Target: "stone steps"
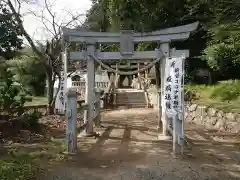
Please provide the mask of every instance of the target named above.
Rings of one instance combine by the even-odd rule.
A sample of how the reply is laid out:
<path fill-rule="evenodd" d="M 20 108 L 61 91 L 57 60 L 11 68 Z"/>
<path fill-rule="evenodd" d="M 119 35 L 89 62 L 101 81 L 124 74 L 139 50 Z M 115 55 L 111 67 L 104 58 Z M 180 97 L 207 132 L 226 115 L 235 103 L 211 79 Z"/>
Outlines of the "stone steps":
<path fill-rule="evenodd" d="M 143 91 L 132 89 L 119 89 L 116 94 L 116 102 L 117 106 L 122 106 L 136 108 L 145 107 L 146 105 L 146 101 L 145 96 Z"/>

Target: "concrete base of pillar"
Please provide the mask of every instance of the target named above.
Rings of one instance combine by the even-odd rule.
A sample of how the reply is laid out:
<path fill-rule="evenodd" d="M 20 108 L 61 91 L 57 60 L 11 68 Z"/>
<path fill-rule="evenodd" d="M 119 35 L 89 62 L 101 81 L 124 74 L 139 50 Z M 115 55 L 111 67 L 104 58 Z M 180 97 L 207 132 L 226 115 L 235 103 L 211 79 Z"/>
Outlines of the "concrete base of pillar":
<path fill-rule="evenodd" d="M 168 136 L 161 134 L 159 134 L 157 138 L 157 140 L 162 141 L 172 140 L 172 136 Z"/>
<path fill-rule="evenodd" d="M 63 154 L 73 156 L 77 154 L 78 153 L 73 152 L 75 153 L 71 152 L 63 152 Z"/>
<path fill-rule="evenodd" d="M 94 125 L 92 126 L 97 127 L 101 127 L 101 115 L 100 114 L 95 118 L 94 123 Z"/>
<path fill-rule="evenodd" d="M 94 132 L 88 133 L 84 131 L 82 132 L 79 134 L 78 133 L 78 137 L 99 137 L 100 135 L 98 133 Z"/>
<path fill-rule="evenodd" d="M 177 154 L 172 152 L 170 153 L 173 158 L 176 159 L 182 160 L 184 157 L 183 155 L 179 154 Z"/>

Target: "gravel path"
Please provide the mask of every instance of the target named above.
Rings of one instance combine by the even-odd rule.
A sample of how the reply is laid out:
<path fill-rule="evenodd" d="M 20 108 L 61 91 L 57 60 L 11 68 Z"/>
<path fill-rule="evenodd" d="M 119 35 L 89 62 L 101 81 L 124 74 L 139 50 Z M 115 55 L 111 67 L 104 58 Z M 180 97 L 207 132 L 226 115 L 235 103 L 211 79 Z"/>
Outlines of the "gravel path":
<path fill-rule="evenodd" d="M 235 135 L 224 135 L 192 125 L 186 125 L 186 134 L 189 144 L 185 151 L 184 159 L 175 159 L 171 157 L 172 145 L 171 141 L 156 141 L 157 134 L 156 127 L 156 113 L 151 109 L 124 109 L 105 112 L 102 116 L 103 124 L 104 128 L 98 128 L 96 131 L 102 135 L 98 138 L 89 138 L 79 139 L 78 145 L 79 152 L 67 161 L 61 164 L 55 165 L 51 173 L 49 174 L 47 179 L 72 180 L 172 180 L 176 179 L 193 180 L 205 180 L 209 179 L 226 180 L 240 179 L 240 143 L 239 138 Z"/>

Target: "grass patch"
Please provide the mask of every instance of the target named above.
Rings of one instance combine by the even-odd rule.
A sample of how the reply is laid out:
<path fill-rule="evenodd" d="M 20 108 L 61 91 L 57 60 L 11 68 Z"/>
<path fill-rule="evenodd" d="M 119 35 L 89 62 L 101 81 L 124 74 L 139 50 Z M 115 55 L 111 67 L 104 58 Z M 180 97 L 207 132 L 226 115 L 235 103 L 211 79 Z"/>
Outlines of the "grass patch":
<path fill-rule="evenodd" d="M 29 98 L 33 99 L 29 102 L 27 102 L 26 101 L 25 106 L 32 106 L 37 105 L 35 106 L 40 105 L 47 105 L 48 103 L 47 97 L 35 96 Z"/>
<path fill-rule="evenodd" d="M 240 81 L 238 80 L 231 81 L 233 80 L 229 81 L 220 82 L 217 84 L 212 86 L 204 85 L 186 85 L 185 89 L 196 93 L 198 98 L 198 99 L 193 102 L 203 105 L 211 106 L 216 108 L 221 109 L 224 111 L 233 112 L 240 112 Z"/>
<path fill-rule="evenodd" d="M 39 179 L 39 177 L 43 177 L 47 168 L 43 166 L 51 163 L 49 162 L 54 162 L 62 160 L 66 157 L 64 153 L 65 149 L 62 143 L 56 142 L 48 142 L 50 143 L 32 144 L 14 144 L 8 149 L 8 153 L 5 155 L 0 157 L 0 174 L 1 180 L 32 180 Z"/>
<path fill-rule="evenodd" d="M 38 166 L 38 163 L 28 155 L 20 155 L 16 156 L 10 156 L 3 158 L 5 159 L 0 160 L 0 174 L 1 180 L 28 180 L 37 179 L 41 171 L 40 166 Z"/>

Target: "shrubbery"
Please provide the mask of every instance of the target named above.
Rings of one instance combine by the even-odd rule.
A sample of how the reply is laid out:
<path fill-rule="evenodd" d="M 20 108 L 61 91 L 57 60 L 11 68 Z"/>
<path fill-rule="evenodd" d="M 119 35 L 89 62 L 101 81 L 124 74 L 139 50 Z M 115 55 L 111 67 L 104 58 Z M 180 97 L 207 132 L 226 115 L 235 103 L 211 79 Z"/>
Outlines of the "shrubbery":
<path fill-rule="evenodd" d="M 14 74 L 14 79 L 20 83 L 30 91 L 32 95 L 37 96 L 42 96 L 44 93 L 46 81 L 45 83 L 45 72 L 40 62 L 36 56 L 21 56 L 16 58 L 15 58 L 8 61 L 7 63 Z"/>
<path fill-rule="evenodd" d="M 187 91 L 188 90 L 196 93 L 203 96 L 207 96 L 207 98 L 213 99 L 217 99 L 223 101 L 229 101 L 238 100 L 236 99 L 240 98 L 240 80 L 230 80 L 228 81 L 220 82 L 217 84 L 212 86 L 208 85 L 186 85 L 185 87 L 185 91 Z"/>
<path fill-rule="evenodd" d="M 215 87 L 212 93 L 212 98 L 218 98 L 223 101 L 229 101 L 237 99 L 239 96 L 240 98 L 240 80 L 236 80 L 234 81 L 228 81 L 225 83 L 220 83 L 217 85 Z"/>
<path fill-rule="evenodd" d="M 35 112 L 25 114 L 24 117 L 24 121 L 23 128 L 30 129 L 34 129 L 38 128 L 39 122 L 39 118 L 41 117 L 41 113 L 37 111 L 33 111 Z"/>
<path fill-rule="evenodd" d="M 14 81 L 13 75 L 11 71 L 7 68 L 5 68 L 3 72 L 2 70 L 2 75 L 0 87 L 0 104 L 1 114 L 9 115 L 11 117 L 15 115 L 17 115 L 19 116 L 23 114 L 24 110 L 24 104 L 25 104 L 27 100 L 26 95 L 27 95 L 27 91 L 24 88 L 20 83 Z"/>
<path fill-rule="evenodd" d="M 40 169 L 36 162 L 35 163 L 31 156 L 26 155 L 22 155 L 24 156 L 17 156 L 19 157 L 12 156 L 14 157 L 10 157 L 0 160 L 0 174 L 1 180 L 30 180 L 37 179 L 38 174 L 39 176 Z"/>

